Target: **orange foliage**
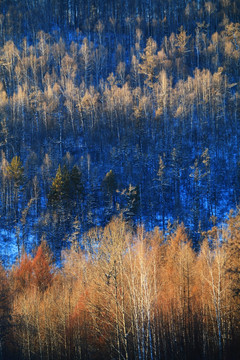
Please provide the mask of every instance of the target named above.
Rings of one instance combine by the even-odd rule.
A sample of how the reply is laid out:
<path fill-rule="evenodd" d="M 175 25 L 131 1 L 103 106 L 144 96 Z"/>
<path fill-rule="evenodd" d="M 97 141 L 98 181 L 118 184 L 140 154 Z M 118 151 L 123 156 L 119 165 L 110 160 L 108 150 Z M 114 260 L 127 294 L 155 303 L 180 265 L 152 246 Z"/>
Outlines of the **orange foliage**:
<path fill-rule="evenodd" d="M 33 286 L 37 287 L 40 291 L 44 291 L 52 283 L 53 275 L 52 271 L 47 254 L 44 252 L 42 244 L 40 245 L 34 258 L 33 259 L 25 253 L 20 260 L 18 267 L 13 270 L 13 277 L 16 283 L 16 288 L 19 290 L 23 290 L 28 287 Z"/>
<path fill-rule="evenodd" d="M 45 353 L 55 340 L 55 351 L 64 351 L 70 356 L 65 358 L 99 359 L 99 354 L 104 354 L 105 358 L 116 358 L 117 351 L 121 351 L 123 359 L 130 347 L 136 352 L 141 350 L 138 346 L 139 342 L 146 347 L 150 345 L 163 352 L 168 345 L 175 351 L 182 347 L 183 351 L 192 345 L 205 348 L 214 354 L 219 352 L 233 342 L 238 343 L 238 335 L 233 339 L 228 329 L 235 329 L 239 322 L 239 301 L 234 296 L 239 288 L 238 272 L 233 277 L 228 267 L 238 265 L 239 228 L 237 223 L 235 231 L 231 222 L 230 228 L 211 232 L 202 244 L 199 253 L 195 253 L 183 225 L 179 226 L 166 237 L 157 229 L 147 234 L 142 226 L 135 233 L 127 231 L 124 222 L 115 220 L 101 231 L 101 242 L 94 256 L 87 256 L 73 245 L 72 249 L 65 254 L 63 270 L 56 276 L 53 272 L 49 255 L 45 243 L 40 245 L 34 258 L 25 254 L 13 272 L 14 285 L 21 293 L 14 292 L 12 318 L 20 320 L 15 339 L 23 337 L 33 351 Z M 93 241 L 97 231 L 88 234 Z M 1 267 L 0 270 L 0 294 L 6 292 L 1 290 Z"/>
<path fill-rule="evenodd" d="M 86 317 L 87 313 L 87 290 L 85 293 L 81 294 L 77 303 L 69 317 L 69 327 L 70 329 L 74 329 L 78 324 L 79 327 L 79 323 L 81 325 Z"/>
<path fill-rule="evenodd" d="M 24 253 L 20 261 L 18 266 L 13 273 L 13 276 L 16 282 L 16 288 L 19 290 L 23 290 L 28 287 L 29 287 L 32 281 L 33 276 L 32 261 L 31 257 Z"/>
<path fill-rule="evenodd" d="M 43 250 L 42 245 L 40 245 L 34 258 L 32 262 L 32 266 L 34 275 L 34 279 L 33 283 L 42 291 L 44 291 L 52 282 L 53 276 L 49 262 L 46 255 Z"/>

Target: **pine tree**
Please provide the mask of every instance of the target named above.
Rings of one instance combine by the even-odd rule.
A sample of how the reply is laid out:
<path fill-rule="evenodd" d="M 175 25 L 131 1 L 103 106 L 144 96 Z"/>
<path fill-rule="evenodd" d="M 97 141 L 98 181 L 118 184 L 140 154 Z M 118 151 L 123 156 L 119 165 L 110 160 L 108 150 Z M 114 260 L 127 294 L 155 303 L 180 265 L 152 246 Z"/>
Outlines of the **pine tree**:
<path fill-rule="evenodd" d="M 75 199 L 79 200 L 82 195 L 83 197 L 84 188 L 82 180 L 82 174 L 80 170 L 77 165 L 74 165 L 70 173 L 70 186 L 72 195 Z"/>
<path fill-rule="evenodd" d="M 133 186 L 130 184 L 125 194 L 127 202 L 127 205 L 124 211 L 124 214 L 128 222 L 132 220 L 138 215 L 140 207 L 140 195 L 139 186 Z"/>
<path fill-rule="evenodd" d="M 105 213 L 105 217 L 108 221 L 113 216 L 115 208 L 116 198 L 117 182 L 115 173 L 111 169 L 105 176 L 102 182 L 102 186 L 104 197 Z"/>
<path fill-rule="evenodd" d="M 112 198 L 114 194 L 117 189 L 117 182 L 115 172 L 114 174 L 113 170 L 110 170 L 105 176 L 102 183 L 103 188 L 106 194 Z"/>
<path fill-rule="evenodd" d="M 14 182 L 14 185 L 17 189 L 23 182 L 23 175 L 24 169 L 21 162 L 20 157 L 16 156 L 15 156 L 7 168 L 8 177 Z"/>
<path fill-rule="evenodd" d="M 56 206 L 62 199 L 63 198 L 64 190 L 64 180 L 62 170 L 60 164 L 57 170 L 56 175 L 52 183 L 49 194 L 48 195 L 48 200 L 49 204 Z"/>
<path fill-rule="evenodd" d="M 62 198 L 64 201 L 68 201 L 70 198 L 71 190 L 72 192 L 71 185 L 71 179 L 69 171 L 66 165 L 64 165 L 62 171 L 62 178 L 63 182 L 62 189 Z"/>

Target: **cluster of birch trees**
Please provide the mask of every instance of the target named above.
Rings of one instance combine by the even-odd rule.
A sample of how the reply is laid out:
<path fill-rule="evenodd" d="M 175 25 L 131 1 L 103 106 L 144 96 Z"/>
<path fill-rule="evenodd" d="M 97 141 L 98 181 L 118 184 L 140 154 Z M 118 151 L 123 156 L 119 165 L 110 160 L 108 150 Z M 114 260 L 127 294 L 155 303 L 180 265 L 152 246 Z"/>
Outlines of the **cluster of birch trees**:
<path fill-rule="evenodd" d="M 93 228 L 83 236 L 82 247 L 73 237 L 71 249 L 62 252 L 62 267 L 56 268 L 46 242 L 42 242 L 33 256 L 23 253 L 20 259 L 7 271 L 1 268 L 0 294 L 1 342 L 1 358 L 22 359 L 139 359 L 238 359 L 240 354 L 239 309 L 240 277 L 239 240 L 240 215 L 231 213 L 227 222 L 220 227 L 213 226 L 211 230 L 203 234 L 203 241 L 198 252 L 194 251 L 186 230 L 183 225 L 169 226 L 166 236 L 157 228 L 147 233 L 142 226 L 134 230 L 120 217 L 116 218 L 103 228 Z"/>

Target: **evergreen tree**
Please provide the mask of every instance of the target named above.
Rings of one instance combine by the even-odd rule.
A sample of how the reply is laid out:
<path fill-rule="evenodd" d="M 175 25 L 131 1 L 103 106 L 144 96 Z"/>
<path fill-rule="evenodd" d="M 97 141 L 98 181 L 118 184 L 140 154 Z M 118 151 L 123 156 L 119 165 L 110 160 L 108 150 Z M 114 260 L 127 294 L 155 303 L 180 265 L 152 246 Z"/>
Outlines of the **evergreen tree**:
<path fill-rule="evenodd" d="M 70 184 L 71 192 L 73 195 L 74 199 L 78 200 L 82 197 L 84 192 L 84 188 L 82 178 L 82 174 L 80 170 L 77 165 L 74 165 L 70 173 Z"/>
<path fill-rule="evenodd" d="M 49 194 L 48 195 L 48 200 L 49 204 L 55 206 L 63 199 L 64 191 L 64 180 L 62 170 L 60 165 L 59 165 L 57 170 L 56 175 L 52 183 Z"/>
<path fill-rule="evenodd" d="M 116 198 L 117 182 L 115 173 L 111 169 L 105 176 L 102 182 L 102 187 L 104 195 L 105 211 L 105 219 L 110 220 L 114 213 L 115 209 Z"/>
<path fill-rule="evenodd" d="M 72 169 L 70 173 L 66 165 L 62 169 L 60 165 L 59 166 L 56 173 L 55 179 L 54 177 L 48 196 L 48 200 L 51 205 L 56 205 L 61 202 L 65 202 L 65 206 L 70 205 L 70 200 L 75 200 L 81 196 L 83 192 L 82 176 L 80 171 L 76 165 Z"/>
<path fill-rule="evenodd" d="M 139 212 L 140 208 L 140 195 L 139 186 L 133 186 L 130 184 L 125 194 L 127 202 L 126 208 L 124 210 L 124 214 L 128 222 L 134 220 L 134 218 L 136 218 Z"/>
<path fill-rule="evenodd" d="M 66 203 L 66 205 L 68 205 L 67 202 L 70 200 L 71 196 L 72 189 L 71 186 L 71 179 L 69 171 L 66 165 L 64 165 L 62 171 L 62 179 L 63 183 L 62 188 L 62 198 Z"/>
<path fill-rule="evenodd" d="M 7 168 L 8 177 L 14 182 L 14 186 L 18 189 L 20 185 L 22 185 L 24 177 L 23 176 L 24 169 L 21 162 L 20 157 L 16 156 L 15 155 L 10 163 Z"/>
<path fill-rule="evenodd" d="M 117 189 L 117 182 L 115 172 L 114 174 L 113 170 L 110 170 L 105 176 L 102 183 L 103 188 L 105 193 L 110 197 L 112 203 L 114 195 Z"/>

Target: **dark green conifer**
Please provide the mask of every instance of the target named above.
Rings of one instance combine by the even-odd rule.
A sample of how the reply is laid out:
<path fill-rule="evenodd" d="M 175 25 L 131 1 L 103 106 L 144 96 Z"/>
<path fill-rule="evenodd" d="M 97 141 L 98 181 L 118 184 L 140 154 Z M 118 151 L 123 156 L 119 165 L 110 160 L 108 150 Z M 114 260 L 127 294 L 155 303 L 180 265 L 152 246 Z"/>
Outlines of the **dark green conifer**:
<path fill-rule="evenodd" d="M 16 156 L 14 156 L 10 164 L 8 165 L 7 170 L 8 177 L 12 180 L 13 180 L 14 184 L 15 187 L 19 187 L 23 182 L 23 175 L 24 169 L 21 162 L 20 157 Z"/>
<path fill-rule="evenodd" d="M 74 193 L 74 197 L 78 198 L 82 196 L 83 195 L 83 191 L 82 174 L 80 170 L 77 165 L 74 165 L 70 173 L 70 181 L 72 193 L 73 195 Z"/>
<path fill-rule="evenodd" d="M 108 195 L 113 196 L 113 195 L 117 189 L 117 185 L 116 176 L 112 169 L 104 176 L 103 183 L 102 183 L 104 190 Z"/>
<path fill-rule="evenodd" d="M 49 204 L 54 205 L 55 205 L 61 201 L 63 197 L 64 184 L 64 180 L 62 170 L 60 165 L 59 165 L 57 170 L 56 175 L 52 183 L 48 197 Z"/>
<path fill-rule="evenodd" d="M 127 220 L 131 220 L 132 218 L 138 214 L 140 206 L 140 195 L 139 186 L 133 186 L 130 184 L 127 192 L 126 193 L 127 202 L 127 206 L 125 210 L 125 215 L 127 219 Z"/>

